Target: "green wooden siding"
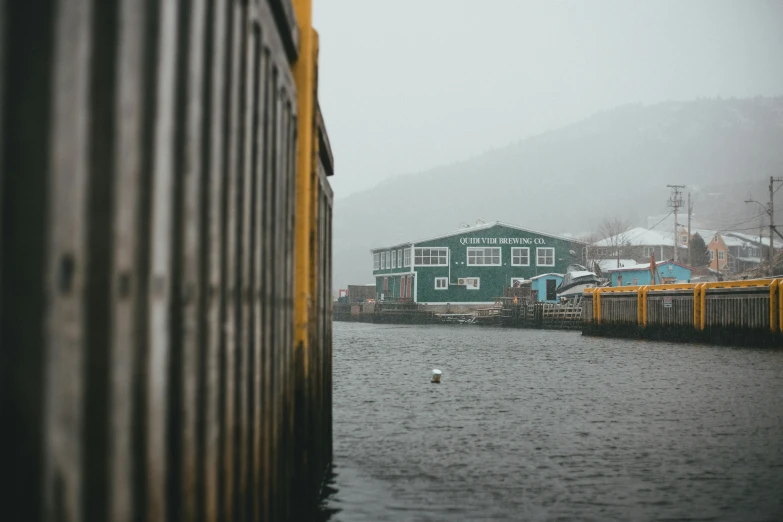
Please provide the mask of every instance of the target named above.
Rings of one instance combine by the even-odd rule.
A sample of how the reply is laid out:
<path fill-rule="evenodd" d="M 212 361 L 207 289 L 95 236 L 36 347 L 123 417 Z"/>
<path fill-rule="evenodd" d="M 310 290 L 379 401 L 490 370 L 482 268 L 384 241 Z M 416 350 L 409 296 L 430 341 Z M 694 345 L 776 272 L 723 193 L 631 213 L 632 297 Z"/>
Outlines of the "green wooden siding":
<path fill-rule="evenodd" d="M 415 248 L 444 247 L 449 249 L 449 266 L 414 266 L 416 301 L 424 303 L 492 302 L 503 293 L 503 288 L 511 285 L 511 278 L 522 278 L 529 279 L 534 276 L 553 272 L 564 273 L 570 263 L 582 263 L 583 243 L 497 224 L 487 227 L 476 227 L 457 234 L 415 243 Z M 469 266 L 467 252 L 470 247 L 492 247 L 501 249 L 500 266 Z M 514 247 L 529 247 L 529 266 L 512 266 L 512 251 Z M 538 266 L 537 261 L 537 248 L 554 247 L 554 266 Z M 389 297 L 398 297 L 400 290 L 400 275 L 389 277 Z M 471 289 L 457 284 L 459 278 L 480 278 L 479 289 Z M 410 271 L 410 267 L 373 271 L 374 275 L 378 276 Z M 448 290 L 435 289 L 435 280 L 439 277 L 447 277 L 449 282 Z M 379 294 L 383 292 L 383 277 L 377 277 L 376 284 Z M 410 256 L 413 263 L 414 251 Z M 372 252 L 379 252 L 384 249 L 379 249 Z"/>

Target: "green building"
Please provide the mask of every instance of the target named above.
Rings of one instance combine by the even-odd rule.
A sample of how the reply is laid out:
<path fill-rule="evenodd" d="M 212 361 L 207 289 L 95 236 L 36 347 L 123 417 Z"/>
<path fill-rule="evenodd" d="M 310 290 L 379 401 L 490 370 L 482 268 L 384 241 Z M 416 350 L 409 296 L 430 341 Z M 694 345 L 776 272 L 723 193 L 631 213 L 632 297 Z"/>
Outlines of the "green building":
<path fill-rule="evenodd" d="M 569 264 L 582 263 L 585 243 L 573 239 L 527 229 L 499 222 L 493 222 L 466 228 L 438 237 L 373 249 L 373 270 L 378 298 L 400 298 L 431 305 L 481 305 L 495 302 L 496 298 L 503 295 L 503 288 L 539 275 L 550 273 L 565 273 Z"/>

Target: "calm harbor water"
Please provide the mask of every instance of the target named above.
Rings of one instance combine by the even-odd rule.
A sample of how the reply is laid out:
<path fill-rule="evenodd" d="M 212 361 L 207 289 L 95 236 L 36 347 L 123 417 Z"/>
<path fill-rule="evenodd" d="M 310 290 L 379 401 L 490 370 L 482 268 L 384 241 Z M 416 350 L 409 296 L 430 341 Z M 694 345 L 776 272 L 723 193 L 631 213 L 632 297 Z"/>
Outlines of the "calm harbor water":
<path fill-rule="evenodd" d="M 332 521 L 549 520 L 706 520 L 783 521 L 783 351 L 744 349 L 582 337 L 579 333 L 456 326 L 417 326 L 334 323 L 334 388 L 335 490 L 324 506 L 325 518 Z M 429 384 L 432 368 L 443 370 L 443 384 Z"/>

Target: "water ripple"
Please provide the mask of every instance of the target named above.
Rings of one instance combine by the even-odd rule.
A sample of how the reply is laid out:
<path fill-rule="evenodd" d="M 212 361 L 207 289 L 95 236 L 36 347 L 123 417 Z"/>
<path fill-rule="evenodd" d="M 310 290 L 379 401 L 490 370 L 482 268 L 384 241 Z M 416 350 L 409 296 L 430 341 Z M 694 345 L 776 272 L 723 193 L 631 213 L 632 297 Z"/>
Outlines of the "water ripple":
<path fill-rule="evenodd" d="M 569 332 L 441 327 L 391 326 L 336 323 L 334 330 L 334 391 L 335 489 L 325 504 L 325 518 L 335 521 L 382 520 L 440 521 L 448 520 L 783 520 L 783 352 L 592 338 Z M 429 383 L 431 368 L 443 370 L 443 383 L 437 386 Z"/>

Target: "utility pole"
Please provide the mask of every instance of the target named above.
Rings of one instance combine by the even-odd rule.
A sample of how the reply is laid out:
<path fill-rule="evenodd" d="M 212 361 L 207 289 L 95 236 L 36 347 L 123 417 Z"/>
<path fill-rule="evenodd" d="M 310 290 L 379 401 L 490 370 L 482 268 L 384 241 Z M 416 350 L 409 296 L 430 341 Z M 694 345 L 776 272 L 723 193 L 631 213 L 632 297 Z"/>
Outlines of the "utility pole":
<path fill-rule="evenodd" d="M 774 183 L 783 183 L 783 178 L 780 177 L 776 178 L 770 175 L 769 194 L 770 192 L 769 214 L 770 224 L 769 222 L 770 232 L 770 242 L 768 255 L 770 275 L 773 275 L 774 239 L 774 233 L 780 234 L 776 229 L 774 222 Z"/>
<path fill-rule="evenodd" d="M 666 186 L 672 190 L 672 194 L 668 202 L 668 206 L 672 207 L 675 219 L 674 220 L 674 249 L 673 260 L 676 262 L 678 258 L 678 243 L 679 245 L 678 236 L 678 210 L 682 205 L 681 189 L 685 187 L 684 185 L 668 185 Z"/>
<path fill-rule="evenodd" d="M 691 196 L 688 192 L 688 245 L 687 243 L 688 249 L 688 266 L 692 266 L 691 249 L 691 240 L 692 236 L 691 231 L 691 221 L 693 206 L 691 200 Z"/>

